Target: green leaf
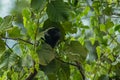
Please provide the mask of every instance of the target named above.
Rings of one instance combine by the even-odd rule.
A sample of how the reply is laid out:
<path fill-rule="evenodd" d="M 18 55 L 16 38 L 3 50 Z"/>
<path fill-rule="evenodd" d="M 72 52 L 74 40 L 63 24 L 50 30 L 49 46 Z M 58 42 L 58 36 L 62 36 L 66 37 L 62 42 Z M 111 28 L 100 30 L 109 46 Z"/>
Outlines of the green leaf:
<path fill-rule="evenodd" d="M 68 43 L 65 47 L 65 53 L 68 55 L 66 56 L 70 58 L 70 60 L 74 61 L 75 60 L 83 62 L 85 61 L 87 55 L 87 51 L 85 47 L 84 47 L 77 41 L 71 41 L 69 45 Z"/>
<path fill-rule="evenodd" d="M 106 29 L 108 29 L 114 26 L 114 23 L 110 20 L 112 19 L 107 19 L 105 26 L 106 26 Z"/>
<path fill-rule="evenodd" d="M 60 67 L 60 62 L 59 62 L 55 59 L 51 61 L 48 65 L 44 66 L 42 66 L 41 64 L 40 69 L 46 73 L 44 74 L 48 74 L 46 75 L 51 74 L 56 74 Z"/>
<path fill-rule="evenodd" d="M 83 80 L 82 76 L 79 71 L 80 70 L 75 69 L 77 68 L 71 67 L 71 71 L 72 77 L 71 75 L 71 80 Z"/>
<path fill-rule="evenodd" d="M 11 66 L 15 65 L 16 63 L 19 59 L 18 55 L 14 53 L 9 52 L 11 51 L 6 51 L 0 58 L 0 70 L 2 68 L 6 69 L 11 68 Z"/>
<path fill-rule="evenodd" d="M 98 59 L 100 59 L 101 54 L 101 50 L 100 46 L 97 46 L 96 49 L 98 55 Z"/>
<path fill-rule="evenodd" d="M 80 25 L 80 28 L 87 29 L 89 29 L 89 26 L 82 25 L 81 27 Z"/>
<path fill-rule="evenodd" d="M 101 5 L 100 1 L 93 1 L 92 6 L 97 14 L 99 14 L 99 9 Z"/>
<path fill-rule="evenodd" d="M 46 75 L 48 76 L 49 80 L 56 80 L 58 78 L 60 80 L 69 80 L 70 76 L 70 69 L 68 64 L 64 63 L 63 63 L 60 61 L 56 59 L 52 60 L 48 65 L 44 66 L 40 66 L 40 69 L 45 72 Z M 56 77 L 57 76 L 59 77 Z"/>
<path fill-rule="evenodd" d="M 32 18 L 31 17 L 31 13 L 29 9 L 27 8 L 25 8 L 24 10 L 23 8 L 22 15 L 28 19 Z"/>
<path fill-rule="evenodd" d="M 113 12 L 112 7 L 106 7 L 103 11 L 104 14 L 110 16 L 112 13 Z"/>
<path fill-rule="evenodd" d="M 12 53 L 9 57 L 8 61 L 9 59 L 8 63 L 9 61 L 8 68 L 9 68 L 14 65 L 16 64 L 16 63 L 19 59 L 18 55 L 16 53 Z"/>
<path fill-rule="evenodd" d="M 55 57 L 55 54 L 53 53 L 55 53 L 53 49 L 52 50 L 51 46 L 45 43 L 41 45 L 43 46 L 42 47 L 38 47 L 37 51 L 39 58 L 39 63 L 42 65 L 46 65 L 52 61 Z"/>
<path fill-rule="evenodd" d="M 90 37 L 89 39 L 91 42 L 93 46 L 95 42 L 95 38 L 94 37 Z"/>
<path fill-rule="evenodd" d="M 4 52 L 6 48 L 5 47 L 5 43 L 0 37 L 0 54 Z"/>
<path fill-rule="evenodd" d="M 57 80 L 57 78 L 55 74 L 50 74 L 48 75 L 47 75 L 49 79 L 50 80 Z"/>
<path fill-rule="evenodd" d="M 32 39 L 34 40 L 36 31 L 37 25 L 36 23 L 30 20 L 29 20 L 25 17 L 23 17 L 24 22 L 23 20 L 24 24 L 25 29 L 26 28 L 27 33 L 31 38 Z"/>
<path fill-rule="evenodd" d="M 3 18 L 0 17 L 0 26 L 3 21 Z"/>
<path fill-rule="evenodd" d="M 115 26 L 114 30 L 117 31 L 119 31 L 120 27 L 120 25 L 116 25 L 118 26 Z"/>
<path fill-rule="evenodd" d="M 57 76 L 56 78 L 56 75 L 60 68 L 60 63 L 56 60 L 55 59 L 51 61 L 48 65 L 44 66 L 41 65 L 40 68 L 43 72 L 44 70 L 44 73 L 48 76 L 49 80 L 56 80 Z"/>
<path fill-rule="evenodd" d="M 70 69 L 69 65 L 65 63 L 61 63 L 61 67 L 58 72 L 58 74 L 57 72 L 59 80 L 70 80 Z"/>
<path fill-rule="evenodd" d="M 58 22 L 56 21 L 60 22 L 58 21 L 64 21 L 68 20 L 68 9 L 64 2 L 61 0 L 57 0 L 53 1 L 52 0 L 49 4 L 48 2 L 46 13 L 47 11 L 48 16 L 50 20 L 54 21 Z"/>
<path fill-rule="evenodd" d="M 18 74 L 20 73 L 14 72 L 11 76 L 12 80 L 18 80 L 19 78 Z"/>
<path fill-rule="evenodd" d="M 11 16 L 5 16 L 7 17 L 3 17 L 5 18 L 3 19 L 1 24 L 0 25 L 0 32 L 3 31 L 4 31 L 12 26 L 12 21 L 13 17 Z"/>
<path fill-rule="evenodd" d="M 44 7 L 46 4 L 46 0 L 32 0 L 31 3 L 31 7 L 36 10 L 40 9 L 39 10 L 41 11 Z"/>
<path fill-rule="evenodd" d="M 106 32 L 106 26 L 104 24 L 100 24 L 100 31 Z"/>
<path fill-rule="evenodd" d="M 21 37 L 20 31 L 22 31 L 18 28 L 20 27 L 13 27 L 7 30 L 8 34 L 9 37 L 13 38 L 17 38 Z"/>
<path fill-rule="evenodd" d="M 8 68 L 8 64 L 10 53 L 11 55 L 10 51 L 6 51 L 0 58 L 0 69 L 3 68 Z"/>
<path fill-rule="evenodd" d="M 65 22 L 62 24 L 65 31 L 66 32 L 73 33 L 77 32 L 77 28 L 73 28 L 73 26 L 71 22 L 66 22 L 68 21 Z"/>
<path fill-rule="evenodd" d="M 86 6 L 83 13 L 85 14 L 83 15 L 87 15 L 90 10 L 90 7 Z"/>
<path fill-rule="evenodd" d="M 101 75 L 98 80 L 109 80 L 109 76 L 107 75 Z"/>

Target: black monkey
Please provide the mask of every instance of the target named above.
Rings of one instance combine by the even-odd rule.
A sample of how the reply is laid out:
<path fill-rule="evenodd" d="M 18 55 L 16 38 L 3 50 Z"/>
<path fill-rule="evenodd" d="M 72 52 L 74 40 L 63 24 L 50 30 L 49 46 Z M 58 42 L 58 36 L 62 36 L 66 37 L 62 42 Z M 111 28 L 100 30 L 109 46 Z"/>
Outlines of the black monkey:
<path fill-rule="evenodd" d="M 61 32 L 59 28 L 54 27 L 50 29 L 45 33 L 44 39 L 45 37 L 45 42 L 51 46 L 53 49 L 59 40 L 60 40 L 61 36 Z"/>
<path fill-rule="evenodd" d="M 61 32 L 59 28 L 54 27 L 49 29 L 45 32 L 44 36 L 44 40 L 42 37 L 43 40 L 53 48 L 54 48 L 57 43 L 61 38 Z M 37 73 L 37 71 L 38 70 L 34 69 L 34 73 L 32 73 L 25 79 L 28 80 L 33 80 L 33 79 Z M 44 66 L 40 65 L 40 68 Z"/>

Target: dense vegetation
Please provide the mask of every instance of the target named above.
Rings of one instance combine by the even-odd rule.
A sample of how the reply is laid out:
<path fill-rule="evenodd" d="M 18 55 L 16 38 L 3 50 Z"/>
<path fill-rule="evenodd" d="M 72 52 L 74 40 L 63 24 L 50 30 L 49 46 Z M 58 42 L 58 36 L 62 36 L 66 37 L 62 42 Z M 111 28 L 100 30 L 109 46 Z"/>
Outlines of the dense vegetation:
<path fill-rule="evenodd" d="M 0 80 L 120 80 L 120 18 L 120 4 L 119 0 L 62 0 L 16 0 L 14 4 L 15 4 L 9 15 L 0 18 Z"/>

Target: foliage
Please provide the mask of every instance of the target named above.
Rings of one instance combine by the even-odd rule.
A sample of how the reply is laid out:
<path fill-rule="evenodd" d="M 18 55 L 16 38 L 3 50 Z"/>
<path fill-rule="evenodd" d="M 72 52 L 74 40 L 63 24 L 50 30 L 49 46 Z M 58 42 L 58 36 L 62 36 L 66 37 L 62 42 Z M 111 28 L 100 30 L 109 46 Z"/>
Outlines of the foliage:
<path fill-rule="evenodd" d="M 4 18 L 0 17 L 0 80 L 30 80 L 28 79 L 35 80 L 119 80 L 120 78 L 120 39 L 120 31 L 119 16 L 120 16 L 119 12 L 119 8 L 120 0 L 91 0 L 93 1 L 85 0 L 17 0 L 13 9 L 10 15 L 4 17 Z M 54 49 L 48 44 L 44 42 L 44 33 L 52 27 L 56 27 L 60 29 L 62 33 L 61 37 Z"/>

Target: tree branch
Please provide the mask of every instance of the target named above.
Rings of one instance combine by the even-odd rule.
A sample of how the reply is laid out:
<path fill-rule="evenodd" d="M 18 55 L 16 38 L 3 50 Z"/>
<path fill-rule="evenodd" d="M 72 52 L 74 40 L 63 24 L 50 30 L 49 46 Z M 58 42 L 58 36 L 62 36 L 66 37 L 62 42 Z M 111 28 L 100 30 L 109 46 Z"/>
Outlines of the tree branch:
<path fill-rule="evenodd" d="M 81 64 L 79 62 L 75 61 L 77 63 L 75 64 L 68 62 L 66 62 L 58 58 L 55 59 L 63 63 L 65 63 L 69 65 L 71 65 L 77 67 L 82 76 L 83 80 L 85 80 L 85 76 L 83 71 L 84 71 Z"/>
<path fill-rule="evenodd" d="M 35 72 L 31 73 L 30 74 L 26 79 L 27 80 L 33 80 L 33 79 L 37 73 L 37 71 L 34 67 L 34 71 Z"/>
<path fill-rule="evenodd" d="M 25 40 L 24 40 L 20 38 L 13 38 L 5 37 L 1 37 L 4 39 L 8 39 L 20 41 L 33 45 L 34 44 L 29 41 Z"/>

